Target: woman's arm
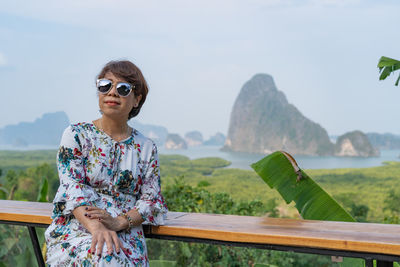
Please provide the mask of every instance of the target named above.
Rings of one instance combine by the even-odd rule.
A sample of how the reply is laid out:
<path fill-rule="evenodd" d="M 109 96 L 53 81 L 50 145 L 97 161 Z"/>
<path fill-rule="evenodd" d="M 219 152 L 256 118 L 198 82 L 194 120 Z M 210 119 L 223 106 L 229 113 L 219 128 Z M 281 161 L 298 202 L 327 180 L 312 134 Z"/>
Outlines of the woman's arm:
<path fill-rule="evenodd" d="M 144 179 L 140 192 L 138 201 L 135 203 L 135 207 L 126 213 L 130 217 L 133 224 L 130 226 L 136 226 L 141 224 L 144 222 L 154 225 L 161 225 L 164 221 L 164 216 L 167 212 L 167 208 L 162 195 L 161 195 L 160 172 L 157 149 L 156 145 L 153 143 L 151 147 L 151 154 L 147 163 L 148 164 L 146 172 L 143 177 Z M 91 206 L 87 210 L 87 214 L 90 219 L 100 221 L 109 229 L 115 231 L 121 231 L 129 228 L 129 221 L 122 216 L 113 217 L 105 211 L 99 208 Z"/>
<path fill-rule="evenodd" d="M 139 199 L 136 201 L 134 209 L 137 211 L 145 223 L 153 225 L 160 225 L 164 224 L 164 218 L 168 210 L 165 202 L 161 192 L 160 168 L 159 164 L 157 148 L 154 142 L 151 145 L 150 156 L 147 162 L 147 168 L 144 174 L 143 179 L 143 183 L 140 188 Z M 132 215 L 137 216 L 134 215 L 132 210 Z"/>
<path fill-rule="evenodd" d="M 98 201 L 99 197 L 92 187 L 86 179 L 83 163 L 84 159 L 79 129 L 71 125 L 64 132 L 62 137 L 57 159 L 57 165 L 60 181 L 60 185 L 56 195 L 53 201 L 55 206 L 53 213 L 53 218 L 62 217 L 67 218 L 73 215 L 92 235 L 92 244 L 90 252 L 95 254 L 97 245 L 97 254 L 101 255 L 104 244 L 106 242 L 108 254 L 112 253 L 114 249 L 113 244 L 117 253 L 120 251 L 121 243 L 115 232 L 108 229 L 98 221 L 92 221 L 84 216 L 86 206 L 93 205 Z"/>
<path fill-rule="evenodd" d="M 108 229 L 116 232 L 128 229 L 129 227 L 129 223 L 128 219 L 122 216 L 112 217 L 109 213 L 104 210 L 97 207 L 88 206 L 85 210 L 86 211 L 84 215 L 87 218 L 92 221 L 98 221 L 102 223 Z M 133 224 L 132 226 L 136 226 L 141 225 L 144 221 L 141 215 L 135 208 L 126 213 L 131 219 Z"/>

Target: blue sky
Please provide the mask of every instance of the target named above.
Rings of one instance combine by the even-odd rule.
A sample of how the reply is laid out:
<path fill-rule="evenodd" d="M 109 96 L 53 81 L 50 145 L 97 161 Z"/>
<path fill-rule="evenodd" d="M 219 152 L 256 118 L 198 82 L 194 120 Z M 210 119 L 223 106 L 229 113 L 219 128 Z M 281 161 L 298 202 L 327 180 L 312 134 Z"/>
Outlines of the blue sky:
<path fill-rule="evenodd" d="M 293 1 L 289 0 L 209 1 L 109 1 L 99 0 L 77 1 L 16 1 L 0 1 L 0 90 L 3 100 L 0 106 L 0 127 L 22 121 L 32 121 L 47 112 L 64 110 L 72 121 L 91 121 L 99 116 L 94 81 L 96 75 L 108 60 L 125 58 L 134 61 L 142 70 L 150 86 L 148 99 L 138 119 L 142 122 L 166 126 L 170 132 L 184 133 L 191 130 L 200 130 L 206 137 L 218 131 L 226 134 L 232 105 L 243 84 L 256 73 L 267 73 L 273 76 L 277 86 L 304 115 L 323 126 L 331 134 L 340 134 L 353 130 L 400 133 L 400 124 L 397 120 L 400 109 L 400 87 L 394 87 L 395 76 L 386 81 L 378 81 L 377 60 L 383 55 L 400 59 L 400 37 L 398 33 L 400 1 L 326 0 Z"/>

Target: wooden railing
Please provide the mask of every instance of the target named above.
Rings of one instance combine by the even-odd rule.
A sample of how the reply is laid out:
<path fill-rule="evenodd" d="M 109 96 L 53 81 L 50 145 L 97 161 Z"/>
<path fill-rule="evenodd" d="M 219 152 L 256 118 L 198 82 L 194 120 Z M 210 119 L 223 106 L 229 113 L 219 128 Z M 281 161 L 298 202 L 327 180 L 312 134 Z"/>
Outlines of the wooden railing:
<path fill-rule="evenodd" d="M 145 237 L 192 242 L 202 242 L 207 243 L 251 247 L 266 249 L 357 258 L 364 258 L 367 266 L 373 266 L 373 260 L 377 260 L 377 266 L 393 266 L 393 262 L 400 261 L 400 225 L 318 221 L 227 215 L 193 213 L 169 212 L 164 226 L 152 226 L 144 225 Z M 45 266 L 36 234 L 35 227 L 47 227 L 51 222 L 52 203 L 45 203 L 0 200 L 0 223 L 27 226 L 30 234 L 39 266 Z"/>

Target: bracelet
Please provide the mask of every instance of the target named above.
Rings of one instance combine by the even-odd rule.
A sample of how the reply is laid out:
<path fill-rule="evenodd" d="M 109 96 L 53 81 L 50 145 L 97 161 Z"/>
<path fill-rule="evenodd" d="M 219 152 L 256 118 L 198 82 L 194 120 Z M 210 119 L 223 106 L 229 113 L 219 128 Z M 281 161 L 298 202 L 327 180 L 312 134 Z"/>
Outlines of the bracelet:
<path fill-rule="evenodd" d="M 118 215 L 121 216 L 125 218 L 125 220 L 126 218 L 128 222 L 128 226 L 127 230 L 131 229 L 134 225 L 134 223 L 132 219 L 127 213 L 123 212 Z"/>

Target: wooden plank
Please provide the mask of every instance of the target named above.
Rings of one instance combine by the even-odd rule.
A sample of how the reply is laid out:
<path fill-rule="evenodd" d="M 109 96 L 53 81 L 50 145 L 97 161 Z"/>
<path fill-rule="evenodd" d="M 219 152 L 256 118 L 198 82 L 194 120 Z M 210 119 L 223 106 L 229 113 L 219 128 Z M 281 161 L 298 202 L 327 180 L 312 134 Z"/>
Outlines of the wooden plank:
<path fill-rule="evenodd" d="M 300 220 L 275 218 L 269 218 L 245 216 L 191 213 L 169 212 L 164 226 L 146 228 L 151 234 L 158 235 L 208 239 L 232 242 L 239 242 L 316 248 L 395 255 L 400 255 L 400 225 L 365 223 L 358 223 Z M 51 224 L 52 203 L 42 203 L 0 200 L 0 220 L 49 224 Z"/>
<path fill-rule="evenodd" d="M 5 220 L 9 221 L 22 222 L 36 223 L 43 224 L 52 224 L 51 216 L 53 207 L 52 203 L 29 202 L 25 201 L 20 201 L 0 200 L 0 220 Z"/>
<path fill-rule="evenodd" d="M 256 217 L 192 213 L 187 213 L 175 218 L 168 218 L 166 226 L 154 227 L 151 230 L 153 234 L 200 238 L 236 242 L 307 247 L 340 250 L 375 253 L 382 254 L 400 255 L 400 226 L 396 225 L 321 221 L 301 220 Z"/>

